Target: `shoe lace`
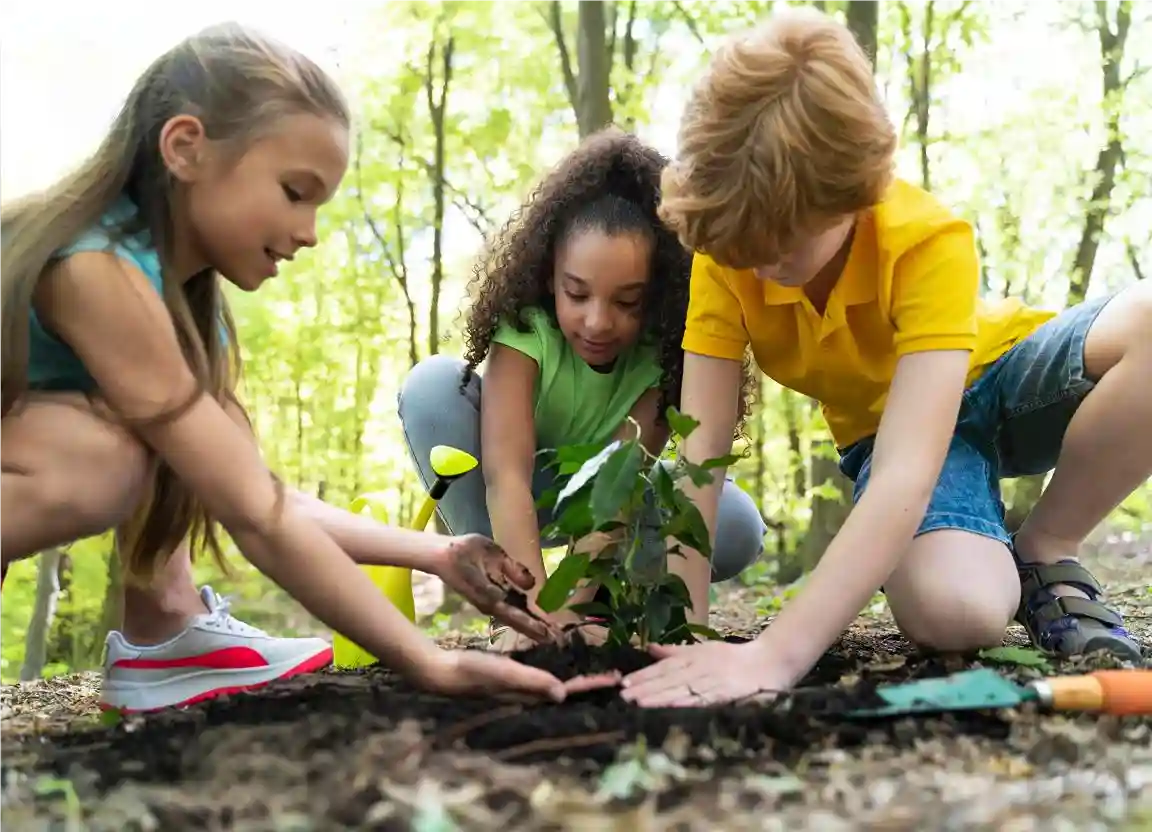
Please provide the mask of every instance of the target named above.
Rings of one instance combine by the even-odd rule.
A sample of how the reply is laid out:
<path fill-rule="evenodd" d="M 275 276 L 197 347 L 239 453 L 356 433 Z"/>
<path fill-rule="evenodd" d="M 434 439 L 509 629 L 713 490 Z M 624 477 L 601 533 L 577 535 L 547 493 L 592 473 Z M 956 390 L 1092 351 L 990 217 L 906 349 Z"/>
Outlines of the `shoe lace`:
<path fill-rule="evenodd" d="M 230 612 L 231 601 L 230 597 L 212 593 L 212 601 L 210 605 L 210 610 L 204 620 L 208 625 L 242 635 L 253 636 L 267 636 L 263 630 L 248 624 L 232 616 Z"/>

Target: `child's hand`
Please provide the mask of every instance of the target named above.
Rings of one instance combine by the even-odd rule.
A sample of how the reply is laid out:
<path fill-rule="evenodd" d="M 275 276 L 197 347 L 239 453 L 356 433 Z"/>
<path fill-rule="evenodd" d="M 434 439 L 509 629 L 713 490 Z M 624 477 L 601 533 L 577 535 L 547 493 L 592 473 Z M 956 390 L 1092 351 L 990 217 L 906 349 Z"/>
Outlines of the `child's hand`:
<path fill-rule="evenodd" d="M 650 645 L 649 650 L 659 661 L 625 677 L 622 695 L 625 700 L 644 707 L 683 707 L 714 706 L 736 701 L 768 700 L 791 687 L 790 677 L 765 649 L 763 641 L 758 640 L 742 644 L 710 641 L 687 645 Z"/>
<path fill-rule="evenodd" d="M 568 695 L 617 685 L 621 677 L 619 671 L 573 678 L 565 682 L 545 671 L 525 665 L 512 659 L 481 651 L 467 650 L 448 651 L 443 649 L 426 666 L 416 669 L 413 680 L 426 689 L 449 695 L 494 695 L 516 693 L 545 698 L 561 703 Z"/>
<path fill-rule="evenodd" d="M 557 629 L 545 618 L 509 603 L 506 596 L 509 590 L 524 592 L 534 587 L 535 579 L 526 567 L 510 558 L 505 551 L 489 538 L 478 534 L 469 534 L 448 539 L 446 549 L 431 563 L 431 571 L 443 580 L 445 584 L 461 594 L 481 612 L 491 616 L 538 642 L 555 641 L 558 635 Z"/>
<path fill-rule="evenodd" d="M 567 610 L 561 610 L 550 615 L 539 613 L 557 629 L 564 634 L 563 639 L 565 643 L 570 642 L 576 632 L 580 632 L 585 644 L 595 647 L 606 642 L 608 635 L 607 629 L 599 625 L 584 623 L 585 619 Z M 491 652 L 508 653 L 523 651 L 530 649 L 537 644 L 532 639 L 507 627 L 501 627 L 491 643 Z M 581 625 L 574 628 L 570 625 Z"/>

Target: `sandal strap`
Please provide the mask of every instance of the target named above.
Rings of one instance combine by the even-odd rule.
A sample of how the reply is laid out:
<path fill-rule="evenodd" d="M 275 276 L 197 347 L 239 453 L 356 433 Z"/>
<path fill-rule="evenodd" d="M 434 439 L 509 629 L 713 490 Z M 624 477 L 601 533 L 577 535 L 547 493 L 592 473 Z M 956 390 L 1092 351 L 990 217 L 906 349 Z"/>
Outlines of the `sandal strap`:
<path fill-rule="evenodd" d="M 1019 564 L 1019 570 L 1022 586 L 1022 596 L 1029 597 L 1037 591 L 1055 584 L 1065 584 L 1076 587 L 1094 598 L 1103 593 L 1103 588 L 1091 573 L 1078 562 L 1061 562 L 1050 564 Z"/>
<path fill-rule="evenodd" d="M 1050 599 L 1031 612 L 1030 617 L 1041 630 L 1067 616 L 1092 619 L 1110 627 L 1120 627 L 1124 621 L 1119 614 L 1098 601 L 1071 596 L 1058 596 Z"/>

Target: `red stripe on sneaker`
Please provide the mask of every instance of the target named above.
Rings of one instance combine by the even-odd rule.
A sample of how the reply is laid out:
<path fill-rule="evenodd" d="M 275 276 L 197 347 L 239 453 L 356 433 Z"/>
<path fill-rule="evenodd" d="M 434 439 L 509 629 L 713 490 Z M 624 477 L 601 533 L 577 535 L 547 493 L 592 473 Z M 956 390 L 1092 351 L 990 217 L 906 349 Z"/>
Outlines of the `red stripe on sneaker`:
<path fill-rule="evenodd" d="M 215 651 L 174 659 L 153 659 L 141 658 L 117 660 L 112 666 L 129 669 L 152 670 L 182 668 L 201 668 L 223 670 L 233 670 L 248 669 L 267 666 L 268 662 L 260 653 L 250 647 L 230 647 Z"/>
<path fill-rule="evenodd" d="M 265 687 L 273 682 L 321 670 L 330 665 L 333 660 L 333 650 L 330 646 L 273 679 L 247 685 L 227 686 L 209 690 L 183 701 L 156 708 L 146 709 L 115 708 L 103 702 L 99 702 L 99 708 L 104 711 L 111 710 L 118 710 L 122 713 L 153 713 L 173 708 L 183 708 L 221 696 L 252 691 Z"/>

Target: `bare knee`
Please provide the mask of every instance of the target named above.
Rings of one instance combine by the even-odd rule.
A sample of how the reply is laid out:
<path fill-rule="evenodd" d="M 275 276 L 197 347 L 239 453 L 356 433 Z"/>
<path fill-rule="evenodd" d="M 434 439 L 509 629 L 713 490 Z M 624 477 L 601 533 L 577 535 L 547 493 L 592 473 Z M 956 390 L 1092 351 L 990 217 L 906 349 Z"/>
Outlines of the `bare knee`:
<path fill-rule="evenodd" d="M 999 542 L 967 532 L 945 530 L 926 534 L 915 540 L 906 557 L 885 587 L 894 616 L 907 638 L 922 648 L 945 652 L 964 652 L 1000 645 L 1018 606 L 1020 585 L 1008 549 Z"/>
<path fill-rule="evenodd" d="M 967 652 L 1001 645 L 1012 616 L 997 605 L 965 593 L 955 593 L 950 596 L 924 599 L 924 605 L 917 614 L 898 621 L 901 630 L 908 639 L 919 647 L 939 652 Z"/>
<path fill-rule="evenodd" d="M 1145 281 L 1130 286 L 1109 302 L 1101 311 L 1089 331 L 1085 344 L 1084 360 L 1087 374 L 1092 378 L 1099 379 L 1123 360 L 1126 365 L 1131 362 L 1145 368 L 1152 365 L 1152 344 L 1146 335 L 1152 330 L 1152 284 Z"/>

